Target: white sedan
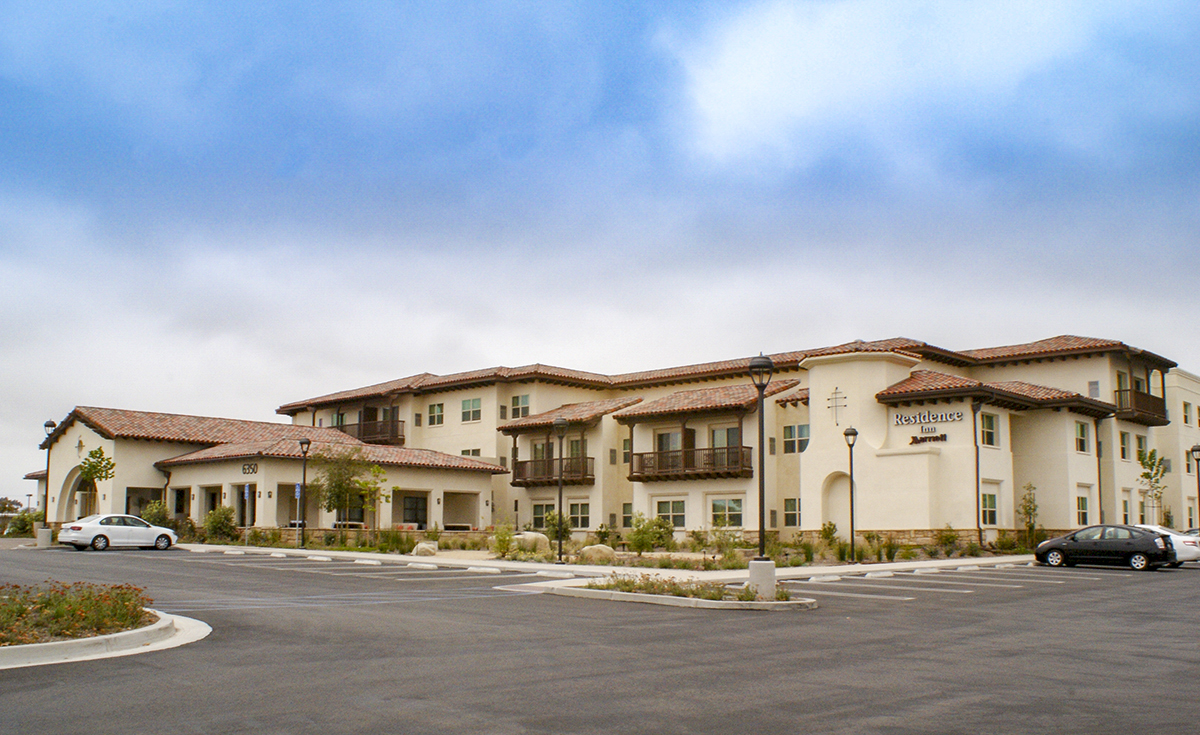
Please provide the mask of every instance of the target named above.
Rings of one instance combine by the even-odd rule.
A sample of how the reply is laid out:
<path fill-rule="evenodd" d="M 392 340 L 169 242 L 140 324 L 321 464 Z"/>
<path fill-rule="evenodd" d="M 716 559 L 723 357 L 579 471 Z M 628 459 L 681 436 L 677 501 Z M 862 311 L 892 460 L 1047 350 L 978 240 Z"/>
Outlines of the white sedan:
<path fill-rule="evenodd" d="M 128 546 L 166 550 L 178 541 L 177 535 L 172 529 L 152 525 L 136 516 L 110 514 L 88 516 L 63 525 L 58 534 L 58 541 L 81 551 L 90 546 L 99 552 L 113 546 Z"/>
<path fill-rule="evenodd" d="M 1152 524 L 1137 524 L 1138 527 L 1148 529 L 1170 537 L 1176 553 L 1176 561 L 1169 566 L 1179 567 L 1183 562 L 1194 561 L 1200 561 L 1200 537 L 1189 535 L 1179 531 Z"/>

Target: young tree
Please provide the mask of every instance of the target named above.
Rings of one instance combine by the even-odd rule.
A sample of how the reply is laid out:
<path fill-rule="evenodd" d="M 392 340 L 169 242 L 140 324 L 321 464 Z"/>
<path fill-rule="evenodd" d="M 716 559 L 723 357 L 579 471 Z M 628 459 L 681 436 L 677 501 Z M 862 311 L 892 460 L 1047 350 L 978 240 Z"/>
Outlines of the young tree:
<path fill-rule="evenodd" d="M 1141 491 L 1154 513 L 1155 522 L 1161 522 L 1162 499 L 1166 484 L 1162 481 L 1166 471 L 1166 459 L 1157 455 L 1157 450 L 1152 449 L 1148 451 L 1138 451 L 1138 461 L 1143 470 L 1138 480 L 1142 487 Z"/>
<path fill-rule="evenodd" d="M 385 470 L 363 459 L 361 447 L 336 447 L 314 453 L 311 460 L 317 476 L 308 484 L 308 489 L 326 511 L 338 511 L 343 521 L 347 519 L 351 508 L 358 502 L 366 509 L 368 500 L 377 501 Z"/>
<path fill-rule="evenodd" d="M 22 506 L 20 502 L 16 500 L 8 498 L 0 498 L 0 514 L 14 514 L 22 510 Z"/>
<path fill-rule="evenodd" d="M 1017 512 L 1026 530 L 1025 544 L 1029 548 L 1034 548 L 1035 534 L 1038 512 L 1038 506 L 1035 495 L 1036 488 L 1031 483 L 1027 483 L 1024 487 L 1025 492 L 1021 498 L 1017 508 Z"/>
<path fill-rule="evenodd" d="M 87 457 L 80 463 L 80 491 L 95 491 L 97 482 L 113 478 L 115 474 L 115 463 L 106 456 L 102 447 L 98 447 L 88 453 Z"/>

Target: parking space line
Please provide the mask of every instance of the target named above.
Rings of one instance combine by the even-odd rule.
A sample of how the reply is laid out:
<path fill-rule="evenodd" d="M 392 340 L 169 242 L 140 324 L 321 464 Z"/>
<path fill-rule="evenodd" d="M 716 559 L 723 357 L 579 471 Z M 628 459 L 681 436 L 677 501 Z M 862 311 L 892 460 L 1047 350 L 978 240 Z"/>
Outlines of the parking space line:
<path fill-rule="evenodd" d="M 879 595 L 863 593 L 838 592 L 825 590 L 804 589 L 803 594 L 819 598 L 828 596 L 867 599 L 875 599 L 901 601 L 912 601 L 916 599 L 915 597 L 908 597 L 888 595 Z"/>
<path fill-rule="evenodd" d="M 896 573 L 896 578 L 901 577 L 905 577 L 910 581 L 931 584 L 939 584 L 965 586 L 980 587 L 989 587 L 1019 589 L 1024 586 L 1020 584 L 990 583 L 986 582 L 964 581 L 954 581 L 943 578 L 933 579 L 905 572 Z"/>
<path fill-rule="evenodd" d="M 884 583 L 868 582 L 854 582 L 843 579 L 844 580 L 833 582 L 825 582 L 803 581 L 798 583 L 806 586 L 811 585 L 826 585 L 841 586 L 864 587 L 884 589 L 904 590 L 922 592 L 941 592 L 955 594 L 973 594 L 973 590 L 947 589 L 939 589 L 931 587 L 914 587 Z"/>

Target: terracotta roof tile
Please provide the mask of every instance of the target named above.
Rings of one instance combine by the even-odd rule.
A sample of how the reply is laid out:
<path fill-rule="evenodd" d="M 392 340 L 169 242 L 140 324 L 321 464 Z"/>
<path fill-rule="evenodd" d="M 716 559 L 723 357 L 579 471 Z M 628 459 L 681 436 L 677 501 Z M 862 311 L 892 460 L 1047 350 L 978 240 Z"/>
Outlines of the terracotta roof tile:
<path fill-rule="evenodd" d="M 59 436 L 75 419 L 82 422 L 106 438 L 127 438 L 200 444 L 212 444 L 283 439 L 297 441 L 303 437 L 331 443 L 358 444 L 357 440 L 335 429 L 266 422 L 80 406 L 71 412 L 41 446 L 45 447 Z"/>
<path fill-rule="evenodd" d="M 800 404 L 809 405 L 809 388 L 801 388 L 793 394 L 776 399 L 777 405 L 795 405 Z"/>
<path fill-rule="evenodd" d="M 47 471 L 44 469 L 32 472 L 26 474 L 23 479 L 30 480 L 45 480 L 47 477 Z"/>
<path fill-rule="evenodd" d="M 360 444 L 353 446 L 366 461 L 383 466 L 391 466 L 487 472 L 494 474 L 508 472 L 504 468 L 475 458 L 448 454 L 425 449 Z M 261 457 L 301 460 L 302 456 L 297 440 L 276 440 L 223 444 L 160 461 L 157 465 L 167 467 Z M 318 452 L 347 448 L 346 443 L 313 442 L 309 457 Z"/>
<path fill-rule="evenodd" d="M 624 423 L 639 419 L 665 415 L 706 412 L 748 410 L 756 405 L 758 394 L 757 390 L 751 383 L 677 392 L 659 399 L 645 402 L 617 412 L 615 417 Z M 795 380 L 779 380 L 770 382 L 764 394 L 770 396 L 795 388 L 799 383 Z"/>
<path fill-rule="evenodd" d="M 975 388 L 983 385 L 980 381 L 935 371 L 923 370 L 913 370 L 909 377 L 879 392 L 876 397 L 885 397 L 933 391 Z"/>
<path fill-rule="evenodd" d="M 1075 392 L 1018 381 L 1006 381 L 985 383 L 975 380 L 933 371 L 916 370 L 907 378 L 876 394 L 877 399 L 887 404 L 906 399 L 915 400 L 950 397 L 978 398 L 990 403 L 1020 410 L 1041 407 L 1063 406 L 1086 415 L 1102 417 L 1110 414 L 1116 409 L 1113 405 L 1083 396 Z"/>
<path fill-rule="evenodd" d="M 608 414 L 638 403 L 643 399 L 639 397 L 625 397 L 596 401 L 567 404 L 549 411 L 510 421 L 497 428 L 504 433 L 521 433 L 530 429 L 551 427 L 556 418 L 564 418 L 570 424 L 589 424 Z"/>

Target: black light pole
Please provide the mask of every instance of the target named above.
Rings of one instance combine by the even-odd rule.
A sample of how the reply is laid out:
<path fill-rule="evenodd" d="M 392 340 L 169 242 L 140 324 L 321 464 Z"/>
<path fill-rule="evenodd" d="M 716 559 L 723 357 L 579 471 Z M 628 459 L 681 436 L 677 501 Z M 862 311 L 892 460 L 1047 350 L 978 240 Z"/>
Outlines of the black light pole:
<path fill-rule="evenodd" d="M 1195 471 L 1197 478 L 1197 487 L 1198 497 L 1200 497 L 1200 444 L 1196 444 L 1189 450 L 1193 461 L 1193 470 Z"/>
<path fill-rule="evenodd" d="M 751 359 L 749 363 L 749 370 L 752 382 L 757 390 L 758 434 L 758 456 L 759 494 L 758 499 L 759 533 L 759 554 L 756 561 L 766 561 L 765 545 L 765 441 L 764 396 L 766 388 L 771 379 L 774 367 L 773 362 L 770 358 L 760 353 L 760 355 Z"/>
<path fill-rule="evenodd" d="M 301 546 L 306 546 L 306 478 L 307 456 L 311 445 L 311 441 L 307 436 L 299 440 L 299 443 L 302 454 L 302 476 L 301 491 L 299 500 L 300 504 L 299 513 Z"/>
<path fill-rule="evenodd" d="M 563 564 L 563 543 L 564 529 L 563 488 L 563 442 L 568 426 L 567 420 L 560 416 L 554 419 L 553 424 L 554 431 L 558 439 L 558 505 L 556 533 L 558 537 L 558 564 Z"/>
<path fill-rule="evenodd" d="M 850 506 L 849 510 L 850 524 L 850 543 L 851 563 L 857 563 L 857 558 L 855 552 L 854 496 L 854 454 L 853 450 L 858 434 L 857 430 L 852 427 L 848 427 L 844 432 L 844 436 L 849 449 L 849 481 L 850 487 L 849 498 Z"/>
<path fill-rule="evenodd" d="M 50 445 L 49 438 L 58 425 L 52 420 L 47 420 L 44 424 L 45 433 L 47 437 L 46 448 L 46 461 L 47 475 L 45 483 L 45 497 L 43 507 L 43 526 L 49 529 L 50 518 L 48 505 L 50 485 Z"/>

